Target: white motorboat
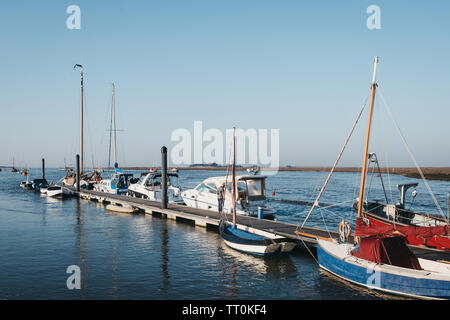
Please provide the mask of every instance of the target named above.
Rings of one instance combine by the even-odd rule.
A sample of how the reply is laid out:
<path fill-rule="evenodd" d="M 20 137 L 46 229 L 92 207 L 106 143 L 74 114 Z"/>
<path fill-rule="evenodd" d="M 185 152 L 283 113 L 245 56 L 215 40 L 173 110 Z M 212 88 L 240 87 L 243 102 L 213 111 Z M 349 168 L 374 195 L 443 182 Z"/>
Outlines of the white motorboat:
<path fill-rule="evenodd" d="M 126 195 L 128 190 L 129 181 L 133 176 L 133 174 L 126 174 L 120 169 L 116 168 L 115 171 L 110 179 L 103 179 L 98 182 L 94 184 L 93 189 L 94 191 L 98 191 L 108 193 Z"/>
<path fill-rule="evenodd" d="M 237 205 L 236 212 L 238 215 L 257 216 L 267 219 L 274 219 L 274 210 L 267 205 L 265 185 L 267 176 L 251 175 L 236 176 L 237 195 L 236 200 Z M 206 179 L 194 188 L 182 192 L 182 197 L 186 205 L 190 207 L 199 208 L 209 210 L 218 211 L 218 207 L 217 188 L 226 183 L 227 178 L 224 176 L 219 177 L 213 177 Z M 229 178 L 227 182 L 227 186 L 225 194 L 225 200 L 223 206 L 223 212 L 232 213 L 233 203 L 232 204 L 231 179 Z"/>
<path fill-rule="evenodd" d="M 161 183 L 161 179 L 162 175 L 161 171 L 153 171 L 155 172 L 143 173 L 141 177 L 138 182 L 134 184 L 131 184 L 128 188 L 128 195 L 134 197 L 146 199 L 154 201 L 161 201 L 162 196 Z M 178 173 L 173 171 L 167 173 L 167 194 L 168 202 L 178 204 L 184 204 L 183 198 L 181 196 L 181 188 L 178 182 Z"/>
<path fill-rule="evenodd" d="M 63 198 L 67 197 L 71 195 L 70 191 L 67 190 L 62 187 L 63 186 L 57 185 L 52 185 L 47 187 L 47 191 L 46 193 L 48 197 L 54 197 Z"/>

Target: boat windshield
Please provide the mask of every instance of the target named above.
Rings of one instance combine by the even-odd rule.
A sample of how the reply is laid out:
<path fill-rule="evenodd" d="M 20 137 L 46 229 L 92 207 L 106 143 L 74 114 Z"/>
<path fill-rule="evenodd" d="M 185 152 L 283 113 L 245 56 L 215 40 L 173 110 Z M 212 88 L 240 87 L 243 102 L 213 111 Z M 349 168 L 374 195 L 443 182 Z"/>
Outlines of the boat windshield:
<path fill-rule="evenodd" d="M 207 184 L 203 183 L 199 185 L 194 189 L 200 192 L 207 192 L 211 193 L 216 194 L 216 190 L 214 185 L 210 183 Z"/>
<path fill-rule="evenodd" d="M 160 175 L 156 175 L 158 176 L 148 177 L 150 178 L 146 180 L 145 185 L 149 187 L 154 186 L 160 186 L 161 184 L 161 177 Z"/>
<path fill-rule="evenodd" d="M 150 175 L 146 181 L 145 182 L 145 186 L 149 187 L 154 186 L 160 186 L 161 184 L 162 179 L 161 175 Z M 177 180 L 178 182 L 178 178 L 174 176 L 168 175 L 167 176 L 167 180 L 168 186 L 174 186 L 178 185 Z M 175 183 L 175 184 L 173 183 L 174 181 Z"/>
<path fill-rule="evenodd" d="M 113 175 L 112 179 L 111 180 L 111 184 L 115 185 L 118 183 L 119 183 L 123 186 L 126 186 L 128 183 L 128 178 L 133 176 L 131 175 L 133 174 L 119 174 L 117 175 Z"/>
<path fill-rule="evenodd" d="M 250 196 L 264 196 L 264 191 L 263 180 L 259 179 L 257 180 L 247 180 L 248 194 Z"/>

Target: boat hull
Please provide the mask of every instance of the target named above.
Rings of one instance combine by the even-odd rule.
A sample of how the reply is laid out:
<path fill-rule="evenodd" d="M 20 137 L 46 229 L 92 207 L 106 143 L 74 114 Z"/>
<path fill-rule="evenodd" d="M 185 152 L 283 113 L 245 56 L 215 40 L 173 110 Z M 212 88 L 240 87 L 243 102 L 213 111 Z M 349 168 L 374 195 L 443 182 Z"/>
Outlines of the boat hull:
<path fill-rule="evenodd" d="M 377 264 L 348 255 L 342 254 L 342 250 L 335 249 L 340 245 L 322 240 L 318 240 L 317 254 L 320 268 L 342 279 L 367 288 L 381 291 L 393 294 L 413 297 L 435 299 L 450 299 L 450 279 L 449 275 L 440 277 L 430 278 L 430 273 L 423 270 L 416 270 L 401 268 L 393 266 L 381 264 Z"/>
<path fill-rule="evenodd" d="M 443 236 L 423 237 L 407 235 L 406 238 L 409 245 L 425 247 L 433 248 L 434 249 L 446 251 L 450 251 L 450 236 Z M 369 226 L 391 226 L 394 224 L 386 219 L 380 218 L 375 215 L 369 213 L 365 213 L 365 218 L 369 219 Z M 402 225 L 407 226 L 409 225 L 398 223 L 397 221 L 396 225 Z"/>
<path fill-rule="evenodd" d="M 234 249 L 243 252 L 255 255 L 259 255 L 261 256 L 277 252 L 281 252 L 282 244 L 264 237 L 241 230 L 236 229 L 231 226 L 221 224 L 219 228 L 221 236 L 225 243 L 225 244 Z"/>
<path fill-rule="evenodd" d="M 192 190 L 188 190 L 183 193 L 181 197 L 185 204 L 189 207 L 196 208 L 218 212 L 218 201 L 216 195 L 212 198 L 204 198 L 200 197 Z M 253 212 L 249 212 L 245 210 L 240 210 L 239 207 L 236 211 L 237 215 L 258 217 L 257 211 Z M 272 220 L 275 218 L 272 210 L 263 210 L 262 213 L 264 219 Z M 232 204 L 227 200 L 223 207 L 223 211 L 230 213 L 232 212 Z"/>
<path fill-rule="evenodd" d="M 131 206 L 121 206 L 109 204 L 109 205 L 106 206 L 106 210 L 121 213 L 135 213 L 139 210 Z"/>
<path fill-rule="evenodd" d="M 143 199 L 147 199 L 153 201 L 161 201 L 161 192 L 157 192 L 153 191 L 143 191 L 136 188 L 130 186 L 128 189 L 127 195 L 133 197 L 135 197 Z M 173 192 L 169 192 L 171 190 L 168 190 L 168 198 L 168 202 L 171 203 L 179 205 L 184 205 L 185 203 L 181 197 L 173 195 Z"/>
<path fill-rule="evenodd" d="M 46 193 L 48 197 L 59 198 L 65 198 L 71 196 L 71 192 L 62 188 L 54 189 L 50 187 L 49 186 Z"/>

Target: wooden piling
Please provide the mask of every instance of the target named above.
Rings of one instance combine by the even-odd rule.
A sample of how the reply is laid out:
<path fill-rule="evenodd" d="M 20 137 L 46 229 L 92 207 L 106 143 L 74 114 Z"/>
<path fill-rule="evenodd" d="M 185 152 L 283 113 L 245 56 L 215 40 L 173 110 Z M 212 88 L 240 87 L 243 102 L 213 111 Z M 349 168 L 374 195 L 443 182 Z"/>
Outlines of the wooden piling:
<path fill-rule="evenodd" d="M 80 156 L 78 153 L 76 156 L 76 171 L 77 169 L 76 176 L 77 190 L 79 193 L 80 189 Z"/>
<path fill-rule="evenodd" d="M 45 160 L 46 159 L 42 158 L 42 179 L 45 179 Z"/>
<path fill-rule="evenodd" d="M 162 194 L 161 203 L 161 208 L 163 209 L 167 209 L 168 200 L 167 195 L 167 149 L 164 145 L 161 149 L 161 190 Z"/>

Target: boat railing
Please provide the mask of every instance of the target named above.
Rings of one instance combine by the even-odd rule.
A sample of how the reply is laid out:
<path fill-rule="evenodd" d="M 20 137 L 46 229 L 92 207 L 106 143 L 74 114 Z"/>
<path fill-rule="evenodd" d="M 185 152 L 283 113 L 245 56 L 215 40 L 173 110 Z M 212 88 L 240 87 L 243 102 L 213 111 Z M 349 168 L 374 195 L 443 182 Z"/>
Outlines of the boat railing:
<path fill-rule="evenodd" d="M 430 214 L 420 213 L 415 212 L 405 209 L 400 206 L 391 204 L 384 204 L 376 202 L 369 202 L 364 205 L 365 209 L 367 212 L 386 219 L 393 222 L 400 223 L 408 225 L 423 226 L 431 226 L 444 225 L 447 223 L 439 217 Z"/>

